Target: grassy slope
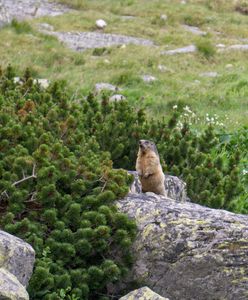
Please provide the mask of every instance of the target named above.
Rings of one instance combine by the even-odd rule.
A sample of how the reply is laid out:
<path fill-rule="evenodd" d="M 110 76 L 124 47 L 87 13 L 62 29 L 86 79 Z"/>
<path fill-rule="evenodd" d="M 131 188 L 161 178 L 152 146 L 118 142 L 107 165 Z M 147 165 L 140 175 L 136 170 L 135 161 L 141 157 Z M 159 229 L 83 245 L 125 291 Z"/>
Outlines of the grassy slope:
<path fill-rule="evenodd" d="M 217 53 L 208 60 L 201 53 L 170 56 L 162 56 L 159 51 L 188 45 L 198 42 L 200 38 L 184 30 L 181 25 L 186 23 L 198 26 L 209 34 L 204 39 L 213 44 L 235 44 L 248 43 L 239 39 L 248 39 L 248 17 L 235 12 L 230 1 L 192 0 L 186 5 L 181 5 L 180 1 L 116 0 L 95 0 L 91 1 L 75 0 L 61 0 L 80 9 L 70 14 L 51 18 L 47 17 L 30 21 L 31 30 L 24 28 L 22 33 L 18 34 L 13 26 L 0 31 L 0 48 L 1 64 L 5 65 L 10 62 L 21 70 L 26 66 L 32 67 L 35 76 L 40 78 L 59 79 L 66 79 L 73 89 L 87 91 L 93 89 L 95 82 L 108 82 L 122 86 L 124 90 L 123 94 L 137 106 L 145 106 L 149 108 L 151 115 L 168 116 L 171 112 L 173 104 L 180 101 L 189 106 L 203 119 L 206 113 L 219 115 L 229 129 L 234 129 L 244 124 L 248 125 L 248 53 L 237 52 L 223 53 Z M 106 20 L 108 24 L 105 32 L 126 34 L 154 40 L 159 47 L 151 48 L 130 45 L 125 48 L 113 47 L 110 52 L 100 56 L 92 56 L 93 49 L 82 53 L 76 53 L 64 47 L 55 39 L 38 33 L 36 25 L 40 22 L 46 22 L 54 26 L 56 31 L 93 31 L 95 22 L 99 17 Z M 141 74 L 151 74 L 159 79 L 154 83 L 147 85 L 140 80 Z M 216 78 L 202 78 L 198 76 L 201 72 L 217 71 L 220 76 Z M 136 19 L 128 20 L 121 20 L 121 15 L 133 15 Z M 158 69 L 159 64 L 166 66 L 170 71 L 162 73 Z M 166 14 L 169 19 L 165 22 L 160 20 L 160 14 Z M 226 68 L 229 63 L 232 67 Z"/>

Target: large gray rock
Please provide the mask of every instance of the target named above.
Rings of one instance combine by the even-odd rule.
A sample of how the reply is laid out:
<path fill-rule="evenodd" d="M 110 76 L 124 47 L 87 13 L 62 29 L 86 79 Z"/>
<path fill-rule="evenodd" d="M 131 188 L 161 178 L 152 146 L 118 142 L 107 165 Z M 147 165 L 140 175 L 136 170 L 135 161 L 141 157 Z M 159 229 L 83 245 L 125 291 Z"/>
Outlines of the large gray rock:
<path fill-rule="evenodd" d="M 177 177 L 165 174 L 165 187 L 168 197 L 176 201 L 181 202 L 189 201 L 189 198 L 187 198 L 186 191 L 186 183 Z M 138 174 L 136 171 L 130 171 L 128 172 L 134 176 L 134 180 L 130 188 L 130 192 L 132 193 L 136 193 L 141 194 L 142 192 L 141 183 L 139 179 Z"/>
<path fill-rule="evenodd" d="M 130 193 L 126 198 L 117 202 L 117 206 L 121 212 L 127 213 L 130 217 L 135 219 L 138 227 L 138 234 L 133 247 L 134 260 L 135 262 L 128 280 L 137 280 L 162 296 L 175 300 L 211 300 L 216 299 L 231 300 L 235 299 L 240 300 L 248 299 L 248 216 L 235 214 L 222 210 L 212 209 L 188 202 L 181 203 L 151 193 L 143 194 L 134 194 Z"/>
<path fill-rule="evenodd" d="M 167 298 L 161 297 L 161 296 L 156 293 L 155 293 L 150 289 L 148 287 L 145 287 L 135 290 L 120 298 L 119 300 L 170 300 Z"/>
<path fill-rule="evenodd" d="M 0 231 L 0 268 L 3 268 L 14 275 L 19 281 L 22 285 L 27 286 L 29 280 L 32 274 L 35 257 L 35 253 L 32 247 L 28 244 L 22 240 L 5 232 Z"/>
<path fill-rule="evenodd" d="M 29 296 L 26 290 L 23 285 L 19 282 L 15 276 L 6 270 L 2 268 L 0 268 L 0 299 L 3 300 L 28 300 Z"/>

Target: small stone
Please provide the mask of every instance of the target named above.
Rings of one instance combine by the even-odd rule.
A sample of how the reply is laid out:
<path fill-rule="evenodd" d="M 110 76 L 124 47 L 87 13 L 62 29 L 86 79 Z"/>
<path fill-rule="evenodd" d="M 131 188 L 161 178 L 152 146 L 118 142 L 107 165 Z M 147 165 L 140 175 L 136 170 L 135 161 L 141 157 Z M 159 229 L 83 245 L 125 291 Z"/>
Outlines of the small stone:
<path fill-rule="evenodd" d="M 126 47 L 126 45 L 124 44 L 123 45 L 122 44 L 120 48 L 122 49 L 125 49 Z"/>
<path fill-rule="evenodd" d="M 220 43 L 221 44 L 217 44 L 216 47 L 219 48 L 225 48 L 226 46 L 225 45 Z"/>
<path fill-rule="evenodd" d="M 166 21 L 168 18 L 166 14 L 162 14 L 160 17 L 161 20 Z"/>
<path fill-rule="evenodd" d="M 165 66 L 163 65 L 158 65 L 158 70 L 162 72 L 170 72 L 171 70 Z"/>
<path fill-rule="evenodd" d="M 39 84 L 41 87 L 45 89 L 48 88 L 48 87 L 50 83 L 48 79 L 36 79 L 35 82 Z"/>
<path fill-rule="evenodd" d="M 13 80 L 15 84 L 17 83 L 21 83 L 21 81 L 20 77 L 14 77 Z"/>
<path fill-rule="evenodd" d="M 104 63 L 109 64 L 110 64 L 110 61 L 108 59 L 104 59 Z"/>
<path fill-rule="evenodd" d="M 200 84 L 201 82 L 198 80 L 194 80 L 195 85 L 196 84 Z"/>
<path fill-rule="evenodd" d="M 103 90 L 115 91 L 120 90 L 119 88 L 111 84 L 107 83 L 98 83 L 95 85 L 95 89 L 98 93 L 99 92 Z"/>
<path fill-rule="evenodd" d="M 39 26 L 41 30 L 52 31 L 54 31 L 54 27 L 52 25 L 45 23 L 40 23 Z"/>
<path fill-rule="evenodd" d="M 187 4 L 187 1 L 183 0 L 181 0 L 181 4 L 183 5 Z"/>
<path fill-rule="evenodd" d="M 114 102 L 115 101 L 119 101 L 126 100 L 126 97 L 120 94 L 116 94 L 112 96 L 109 98 L 109 100 Z"/>
<path fill-rule="evenodd" d="M 232 64 L 228 64 L 224 67 L 226 67 L 226 69 L 230 69 L 234 67 L 233 66 Z"/>
<path fill-rule="evenodd" d="M 153 76 L 149 75 L 145 75 L 141 76 L 141 77 L 145 83 L 151 83 L 157 80 L 157 78 Z"/>
<path fill-rule="evenodd" d="M 107 24 L 104 20 L 100 19 L 99 18 L 96 22 L 96 24 L 97 28 L 102 29 L 104 29 L 107 25 Z"/>
<path fill-rule="evenodd" d="M 218 76 L 218 73 L 216 72 L 205 72 L 198 75 L 201 77 L 206 77 L 213 78 Z"/>

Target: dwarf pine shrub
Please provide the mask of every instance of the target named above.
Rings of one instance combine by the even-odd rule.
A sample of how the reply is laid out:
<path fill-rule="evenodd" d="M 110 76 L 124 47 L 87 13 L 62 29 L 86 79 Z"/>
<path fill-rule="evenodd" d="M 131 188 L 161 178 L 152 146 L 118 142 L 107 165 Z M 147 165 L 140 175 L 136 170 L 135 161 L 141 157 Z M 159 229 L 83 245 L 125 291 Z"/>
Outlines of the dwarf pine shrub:
<path fill-rule="evenodd" d="M 31 299 L 63 299 L 61 295 L 69 292 L 71 299 L 100 299 L 107 294 L 106 285 L 119 280 L 126 274 L 131 261 L 129 247 L 135 235 L 135 224 L 126 215 L 119 213 L 113 205 L 115 199 L 122 197 L 127 193 L 130 177 L 125 171 L 112 169 L 112 164 L 109 153 L 101 151 L 95 137 L 86 132 L 86 122 L 90 121 L 81 106 L 69 102 L 69 98 L 57 82 L 46 91 L 34 83 L 27 70 L 20 84 L 13 83 L 14 72 L 10 67 L 1 75 L 0 88 L 0 199 L 1 228 L 22 238 L 32 245 L 36 252 L 36 265 L 28 289 Z M 113 255 L 113 250 L 118 251 L 118 258 Z"/>
<path fill-rule="evenodd" d="M 192 128 L 186 120 L 182 126 L 178 126 L 180 113 L 175 112 L 169 121 L 148 119 L 142 109 L 134 111 L 127 101 L 111 102 L 104 95 L 100 101 L 91 94 L 86 98 L 73 100 L 61 83 L 56 82 L 45 90 L 38 84 L 34 84 L 28 69 L 18 84 L 14 82 L 14 70 L 10 67 L 0 72 L 0 224 L 3 229 L 22 238 L 31 244 L 36 252 L 36 264 L 28 289 L 31 299 L 105 299 L 109 299 L 107 284 L 116 282 L 126 275 L 132 261 L 130 246 L 135 236 L 136 226 L 126 215 L 119 213 L 113 204 L 114 200 L 125 196 L 132 178 L 123 169 L 134 169 L 139 139 L 151 139 L 157 144 L 163 166 L 167 173 L 179 176 L 187 182 L 188 194 L 192 201 L 212 207 L 229 209 L 237 212 L 248 213 L 247 206 L 243 205 L 245 198 L 244 183 L 241 179 L 241 164 L 243 157 L 237 146 L 239 139 L 234 140 L 228 147 L 223 143 L 212 124 L 201 131 Z M 246 140 L 242 134 L 241 141 Z"/>

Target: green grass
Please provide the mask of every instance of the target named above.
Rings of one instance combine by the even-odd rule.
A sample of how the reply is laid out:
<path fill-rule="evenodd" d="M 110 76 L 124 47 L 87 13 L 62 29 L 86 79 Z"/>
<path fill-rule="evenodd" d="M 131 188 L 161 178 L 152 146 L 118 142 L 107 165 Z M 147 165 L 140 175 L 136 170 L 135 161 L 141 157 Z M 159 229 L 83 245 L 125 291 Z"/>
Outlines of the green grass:
<path fill-rule="evenodd" d="M 61 16 L 53 17 L 45 17 L 18 24 L 13 24 L 0 31 L 0 47 L 1 65 L 6 66 L 9 62 L 21 71 L 26 67 L 31 67 L 36 77 L 53 80 L 62 79 L 67 81 L 76 94 L 87 93 L 94 88 L 96 82 L 107 82 L 116 84 L 123 88 L 123 93 L 135 107 L 145 106 L 153 117 L 169 117 L 173 109 L 173 104 L 182 103 L 189 106 L 203 120 L 206 114 L 217 114 L 222 122 L 226 124 L 228 130 L 234 130 L 242 125 L 248 125 L 248 76 L 246 71 L 248 67 L 248 53 L 242 52 L 233 52 L 217 53 L 214 46 L 221 43 L 226 45 L 246 43 L 239 39 L 248 39 L 248 18 L 235 10 L 235 3 L 231 1 L 191 0 L 187 5 L 181 5 L 180 1 L 112 0 L 63 0 L 59 2 L 68 4 L 77 10 Z M 126 48 L 114 47 L 110 49 L 88 50 L 82 53 L 76 53 L 66 48 L 55 38 L 39 33 L 37 29 L 38 23 L 46 22 L 54 26 L 56 31 L 95 31 L 95 20 L 102 17 L 108 24 L 104 32 L 122 34 L 151 39 L 156 43 L 156 47 L 146 47 L 127 45 Z M 198 53 L 172 56 L 161 55 L 161 51 L 189 45 L 196 44 L 199 49 Z M 208 32 L 207 36 L 201 38 L 183 29 L 182 24 L 199 26 L 201 30 Z M 151 84 L 146 84 L 141 80 L 140 75 L 149 74 L 155 76 L 158 80 Z M 215 78 L 209 78 L 199 77 L 200 73 L 215 71 L 220 75 Z M 165 65 L 169 71 L 162 72 L 158 69 L 158 65 Z M 135 19 L 125 20 L 120 18 L 124 15 L 133 15 Z M 166 14 L 169 18 L 165 21 L 160 20 L 160 14 Z"/>

